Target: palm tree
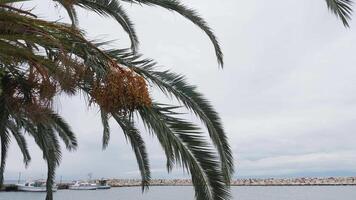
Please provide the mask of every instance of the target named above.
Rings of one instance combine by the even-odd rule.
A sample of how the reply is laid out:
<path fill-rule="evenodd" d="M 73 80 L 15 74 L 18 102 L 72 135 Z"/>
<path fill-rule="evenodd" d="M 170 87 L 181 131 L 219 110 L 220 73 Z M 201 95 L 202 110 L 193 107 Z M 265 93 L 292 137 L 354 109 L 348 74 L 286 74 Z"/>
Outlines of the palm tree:
<path fill-rule="evenodd" d="M 0 176 L 0 184 L 2 187 L 3 181 L 3 176 L 6 162 L 7 150 L 10 142 L 11 134 L 15 139 L 23 155 L 24 162 L 27 167 L 30 160 L 30 156 L 27 147 L 26 141 L 23 134 L 26 132 L 33 137 L 43 153 L 43 157 L 47 162 L 48 170 L 47 185 L 48 191 L 52 190 L 55 171 L 56 166 L 58 165 L 61 157 L 61 150 L 59 146 L 58 136 L 64 142 L 68 150 L 74 150 L 77 146 L 76 138 L 67 123 L 58 115 L 51 110 L 36 104 L 33 97 L 31 98 L 33 91 L 33 85 L 29 85 L 30 82 L 20 77 L 22 76 L 13 76 L 5 71 L 4 70 L 0 78 L 3 90 L 0 96 L 0 120 L 1 157 Z M 26 96 L 29 98 L 21 98 Z"/>
<path fill-rule="evenodd" d="M 175 165 L 179 165 L 185 168 L 191 173 L 197 200 L 229 199 L 229 190 L 227 185 L 233 172 L 233 158 L 220 117 L 208 101 L 195 87 L 187 82 L 184 76 L 168 71 L 158 71 L 153 60 L 143 59 L 137 53 L 138 39 L 133 24 L 120 3 L 126 2 L 160 7 L 177 12 L 191 21 L 205 32 L 213 43 L 219 65 L 223 66 L 223 56 L 218 42 L 210 27 L 195 11 L 174 0 L 57 0 L 67 11 L 72 21 L 71 25 L 37 19 L 32 12 L 16 8 L 12 4 L 23 0 L 0 0 L 0 72 L 10 75 L 16 80 L 26 80 L 30 82 L 29 94 L 35 93 L 35 102 L 40 102 L 36 106 L 49 113 L 43 116 L 47 120 L 32 120 L 32 113 L 14 119 L 17 129 L 22 128 L 33 136 L 38 145 L 43 151 L 43 156 L 47 160 L 49 181 L 47 199 L 52 199 L 51 186 L 55 167 L 59 162 L 60 154 L 58 142 L 55 132 L 61 134 L 63 130 L 56 129 L 57 125 L 51 121 L 52 110 L 51 105 L 54 96 L 62 92 L 74 95 L 80 92 L 86 94 L 89 101 L 89 106 L 93 104 L 99 106 L 103 125 L 103 148 L 107 147 L 110 136 L 110 129 L 108 121 L 111 116 L 121 127 L 135 154 L 141 174 L 143 189 L 147 188 L 150 178 L 149 163 L 144 142 L 140 132 L 135 126 L 133 114 L 137 114 L 147 127 L 158 139 L 166 155 L 168 172 Z M 75 7 L 81 7 L 95 12 L 102 16 L 114 18 L 128 34 L 131 41 L 131 49 L 103 49 L 104 43 L 97 43 L 86 40 L 82 31 L 77 28 L 78 20 Z M 177 110 L 181 106 L 163 105 L 153 100 L 150 96 L 146 84 L 153 84 L 166 95 L 176 98 L 183 107 L 191 111 L 200 119 L 206 127 L 212 141 L 217 149 L 217 153 L 203 135 L 199 127 L 179 117 Z M 347 27 L 351 12 L 351 0 L 326 0 L 328 6 L 343 22 Z M 8 86 L 0 85 L 0 95 L 4 93 Z M 66 124 L 61 119 L 59 124 Z M 56 114 L 56 120 L 61 118 Z"/>
<path fill-rule="evenodd" d="M 196 126 L 180 118 L 174 110 L 179 107 L 157 104 L 150 98 L 144 76 L 135 71 L 139 68 L 153 67 L 153 63 L 142 60 L 135 53 L 128 50 L 104 50 L 100 48 L 106 43 L 95 43 L 86 41 L 81 31 L 73 26 L 36 19 L 33 14 L 3 3 L 0 15 L 1 32 L 0 49 L 10 49 L 0 52 L 0 59 L 6 71 L 16 77 L 32 81 L 37 100 L 48 109 L 54 95 L 63 92 L 74 94 L 81 92 L 87 94 L 90 104 L 97 104 L 100 108 L 104 127 L 103 142 L 103 149 L 107 146 L 110 137 L 108 122 L 109 117 L 113 117 L 122 128 L 135 153 L 142 177 L 143 190 L 148 185 L 150 178 L 150 170 L 144 142 L 131 116 L 135 113 L 139 114 L 149 129 L 156 134 L 167 156 L 167 167 L 169 171 L 174 165 L 181 165 L 190 171 L 196 190 L 197 199 L 228 199 L 229 193 L 225 185 L 229 180 L 233 170 L 231 151 L 226 139 L 219 117 L 207 100 L 197 93 L 195 88 L 189 85 L 175 88 L 168 80 L 162 88 L 169 89 L 167 95 L 174 87 L 173 94 L 179 94 L 183 104 L 196 113 L 207 126 L 211 136 L 222 156 L 220 158 L 224 162 L 219 162 L 219 157 Z M 52 150 L 44 149 L 44 158 L 48 160 L 49 169 L 55 163 L 56 143 L 50 128 L 42 128 L 48 123 L 33 124 L 32 132 L 40 147 L 44 147 L 41 141 L 52 140 L 53 146 Z M 200 26 L 207 29 L 205 22 L 200 18 L 195 16 Z M 216 42 L 218 58 L 222 64 L 221 52 Z M 206 31 L 212 39 L 217 41 L 208 28 Z M 46 199 L 52 199 L 50 188 Z M 189 11 L 188 18 L 194 16 L 195 12 Z M 64 5 L 73 10 L 69 5 L 67 1 L 63 1 Z M 110 4 L 106 4 L 112 8 L 116 8 Z M 135 50 L 134 43 L 131 48 Z M 182 78 L 181 82 L 186 83 Z"/>

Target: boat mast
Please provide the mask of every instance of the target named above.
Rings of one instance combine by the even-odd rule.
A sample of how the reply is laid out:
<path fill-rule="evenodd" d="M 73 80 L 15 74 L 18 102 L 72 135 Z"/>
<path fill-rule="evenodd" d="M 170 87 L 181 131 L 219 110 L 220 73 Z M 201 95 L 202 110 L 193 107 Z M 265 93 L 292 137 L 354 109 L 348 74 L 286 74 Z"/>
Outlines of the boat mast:
<path fill-rule="evenodd" d="M 90 173 L 92 172 L 88 173 L 89 181 L 90 183 L 92 178 L 92 173 Z"/>
<path fill-rule="evenodd" d="M 21 172 L 19 172 L 18 181 L 18 185 L 20 183 L 21 177 Z"/>

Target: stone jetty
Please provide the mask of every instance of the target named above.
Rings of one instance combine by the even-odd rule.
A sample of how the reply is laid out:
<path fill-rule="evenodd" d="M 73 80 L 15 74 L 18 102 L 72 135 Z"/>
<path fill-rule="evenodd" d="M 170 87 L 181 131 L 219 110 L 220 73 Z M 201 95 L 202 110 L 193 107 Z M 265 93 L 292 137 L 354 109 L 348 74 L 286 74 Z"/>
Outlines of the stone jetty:
<path fill-rule="evenodd" d="M 328 178 L 290 178 L 276 179 L 272 178 L 264 179 L 236 179 L 231 181 L 231 186 L 347 186 L 356 186 L 356 177 L 330 177 Z M 150 181 L 150 186 L 191 186 L 192 184 L 191 179 L 155 179 Z M 107 179 L 108 184 L 113 187 L 136 187 L 141 186 L 141 179 Z M 0 191 L 17 191 L 17 185 L 5 185 Z M 58 189 L 68 189 L 69 183 L 58 183 Z M 96 183 L 100 180 L 94 180 L 90 182 Z"/>
<path fill-rule="evenodd" d="M 328 178 L 293 178 L 275 179 L 271 178 L 267 179 L 241 179 L 233 180 L 231 184 L 231 185 L 236 186 L 308 186 L 315 185 L 319 186 L 336 185 L 334 186 L 341 185 L 355 185 L 356 187 L 356 177 L 330 177 Z"/>
<path fill-rule="evenodd" d="M 306 186 L 317 185 L 322 186 L 333 185 L 337 186 L 338 185 L 356 185 L 356 177 L 329 177 L 327 178 L 290 178 L 276 179 L 272 178 L 264 179 L 240 179 L 232 180 L 231 183 L 232 186 Z M 150 182 L 150 186 L 188 186 L 192 185 L 191 180 L 187 179 L 155 179 Z M 109 179 L 107 183 L 113 187 L 122 187 L 139 186 L 141 185 L 141 181 L 137 179 Z"/>
<path fill-rule="evenodd" d="M 191 186 L 192 184 L 191 180 L 189 179 L 155 179 L 150 181 L 150 186 Z M 110 186 L 115 187 L 124 187 L 137 186 L 141 186 L 141 180 L 139 179 L 108 179 L 107 182 Z"/>

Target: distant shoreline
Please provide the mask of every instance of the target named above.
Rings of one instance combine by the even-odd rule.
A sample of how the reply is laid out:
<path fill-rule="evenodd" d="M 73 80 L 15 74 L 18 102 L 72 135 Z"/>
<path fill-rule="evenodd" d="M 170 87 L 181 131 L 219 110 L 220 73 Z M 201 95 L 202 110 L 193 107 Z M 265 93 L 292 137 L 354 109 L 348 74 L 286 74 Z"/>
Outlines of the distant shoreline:
<path fill-rule="evenodd" d="M 356 186 L 356 177 L 330 177 L 326 178 L 299 178 L 277 179 L 272 178 L 264 179 L 235 179 L 231 181 L 231 186 Z M 154 179 L 150 181 L 150 186 L 192 186 L 192 183 L 190 179 Z M 137 179 L 107 179 L 108 184 L 112 187 L 141 187 L 141 180 Z M 5 184 L 5 187 L 1 190 L 10 191 L 17 191 L 17 188 L 15 184 Z M 58 189 L 68 189 L 69 183 L 58 183 Z M 98 182 L 99 180 L 93 180 L 90 182 Z"/>
<path fill-rule="evenodd" d="M 271 178 L 265 179 L 236 179 L 231 181 L 231 186 L 356 186 L 356 177 L 330 177 L 326 178 L 300 178 L 278 179 Z M 150 186 L 192 186 L 191 180 L 187 179 L 174 179 L 170 180 L 166 179 L 156 179 L 150 181 Z M 114 187 L 124 187 L 141 186 L 141 181 L 134 179 L 108 179 L 108 184 Z"/>

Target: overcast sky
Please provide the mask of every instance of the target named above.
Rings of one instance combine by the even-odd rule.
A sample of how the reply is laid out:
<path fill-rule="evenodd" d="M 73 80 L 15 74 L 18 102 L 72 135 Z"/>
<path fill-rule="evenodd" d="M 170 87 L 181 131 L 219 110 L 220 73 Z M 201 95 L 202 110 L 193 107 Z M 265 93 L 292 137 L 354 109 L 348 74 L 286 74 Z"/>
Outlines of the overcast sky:
<path fill-rule="evenodd" d="M 339 21 L 327 11 L 325 0 L 275 0 L 271 1 L 253 0 L 196 0 L 187 2 L 190 7 L 197 9 L 212 27 L 220 40 L 225 57 L 225 69 L 219 70 L 212 46 L 206 35 L 191 23 L 177 14 L 158 8 L 124 4 L 135 23 L 140 41 L 140 52 L 146 56 L 154 59 L 166 68 L 186 75 L 191 83 L 196 84 L 219 112 L 225 126 L 234 154 L 237 172 L 234 177 L 280 177 L 303 176 L 347 176 L 356 174 L 356 84 L 356 34 L 354 30 L 356 26 L 356 20 L 351 23 L 351 29 L 345 29 Z M 75 152 L 64 152 L 62 162 L 57 172 L 63 179 L 86 178 L 90 171 L 94 177 L 107 177 L 126 178 L 139 177 L 138 169 L 134 155 L 126 142 L 118 126 L 112 123 L 112 134 L 109 148 L 105 151 L 101 151 L 101 137 L 102 129 L 100 119 L 96 109 L 88 109 L 81 97 L 61 97 L 56 103 L 58 110 L 72 126 L 79 140 L 79 149 Z M 116 39 L 115 47 L 129 47 L 128 38 L 117 23 L 85 11 L 80 11 L 80 24 L 92 38 L 109 39 Z M 29 137 L 33 161 L 27 170 L 23 167 L 21 154 L 14 142 L 11 146 L 5 175 L 5 179 L 17 179 L 18 173 L 22 172 L 24 178 L 42 178 L 46 173 L 46 167 L 41 158 L 41 153 Z M 169 176 L 165 169 L 165 162 L 163 153 L 155 139 L 143 130 L 143 134 L 148 146 L 153 178 L 168 178 L 185 177 L 180 169 L 175 170 Z M 41 17 L 54 20 L 58 16 L 66 18 L 62 8 L 53 8 L 54 4 L 49 4 L 41 2 L 34 11 Z M 152 92 L 155 97 L 162 101 L 166 101 L 160 93 Z"/>

